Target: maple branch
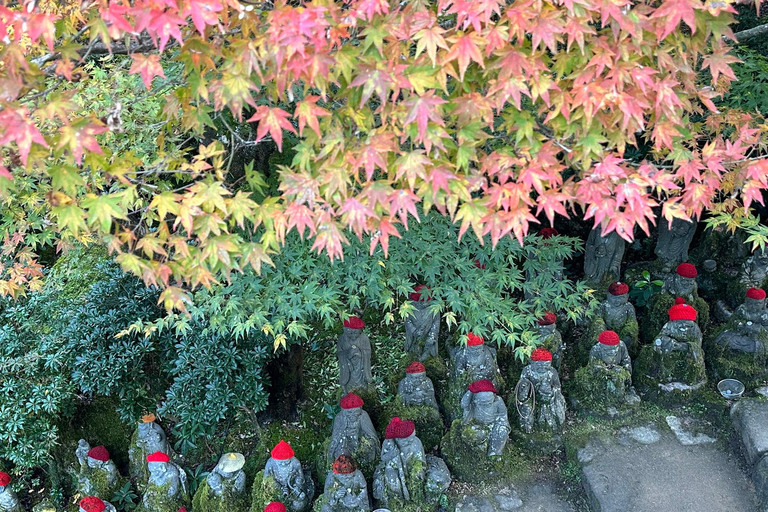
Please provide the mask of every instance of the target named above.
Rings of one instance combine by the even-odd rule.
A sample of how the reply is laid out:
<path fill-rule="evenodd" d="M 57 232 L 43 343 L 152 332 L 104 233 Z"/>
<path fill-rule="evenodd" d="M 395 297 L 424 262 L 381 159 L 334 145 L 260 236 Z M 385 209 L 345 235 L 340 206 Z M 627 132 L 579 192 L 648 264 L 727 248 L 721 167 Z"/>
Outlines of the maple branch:
<path fill-rule="evenodd" d="M 734 36 L 737 42 L 743 43 L 761 36 L 768 36 L 768 24 L 764 24 L 752 28 L 735 33 Z"/>

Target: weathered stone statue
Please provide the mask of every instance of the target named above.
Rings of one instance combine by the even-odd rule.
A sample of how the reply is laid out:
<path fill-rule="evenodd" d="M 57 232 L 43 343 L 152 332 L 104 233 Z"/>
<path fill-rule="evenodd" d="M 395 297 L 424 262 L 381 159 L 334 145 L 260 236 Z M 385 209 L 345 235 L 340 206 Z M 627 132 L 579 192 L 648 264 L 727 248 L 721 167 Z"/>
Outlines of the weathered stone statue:
<path fill-rule="evenodd" d="M 660 390 L 666 393 L 675 392 L 692 392 L 706 384 L 706 376 L 702 343 L 702 332 L 696 323 L 697 313 L 696 309 L 686 304 L 683 298 L 678 297 L 668 312 L 669 320 L 662 328 L 660 332 L 650 345 L 644 346 L 635 365 L 636 382 L 642 391 L 656 393 Z"/>
<path fill-rule="evenodd" d="M 379 456 L 380 446 L 378 436 L 368 414 L 362 408 L 365 402 L 358 396 L 350 392 L 340 400 L 341 411 L 334 417 L 331 439 L 327 456 L 329 463 L 342 454 L 351 456 L 362 464 L 373 465 Z"/>
<path fill-rule="evenodd" d="M 699 296 L 697 281 L 698 272 L 695 266 L 689 263 L 681 263 L 676 268 L 675 272 L 665 277 L 661 293 L 652 295 L 646 310 L 648 315 L 644 322 L 645 342 L 655 341 L 649 336 L 658 331 L 664 326 L 664 315 L 674 303 L 676 297 L 681 297 L 698 312 L 697 322 L 702 332 L 707 328 L 709 321 L 709 305 Z"/>
<path fill-rule="evenodd" d="M 320 512 L 371 512 L 371 507 L 365 478 L 357 466 L 353 458 L 347 455 L 341 455 L 334 461 L 333 466 L 326 479 L 324 493 L 315 504 L 315 511 Z"/>
<path fill-rule="evenodd" d="M 108 450 L 103 446 L 98 446 L 91 449 L 86 440 L 82 439 L 78 443 L 76 454 L 81 467 L 77 477 L 78 483 L 78 491 L 83 495 L 112 497 L 119 486 L 119 474 L 115 463 L 111 460 Z M 84 447 L 87 450 L 83 458 Z"/>
<path fill-rule="evenodd" d="M 678 265 L 674 274 L 670 274 L 665 280 L 662 292 L 675 296 L 682 297 L 691 302 L 697 297 L 697 287 L 696 278 L 698 274 L 696 267 L 689 263 L 683 263 Z"/>
<path fill-rule="evenodd" d="M 137 480 L 140 488 L 145 484 L 149 477 L 149 472 L 147 467 L 146 458 L 149 455 L 156 452 L 162 452 L 171 455 L 172 451 L 165 434 L 162 428 L 155 421 L 156 418 L 154 414 L 149 414 L 142 417 L 135 432 L 134 432 L 129 450 L 129 468 L 131 476 Z"/>
<path fill-rule="evenodd" d="M 245 492 L 246 484 L 246 476 L 242 468 L 245 464 L 245 457 L 239 453 L 226 453 L 221 458 L 216 466 L 197 489 L 193 501 L 193 510 L 204 510 L 208 512 L 246 512 L 248 508 L 247 496 Z"/>
<path fill-rule="evenodd" d="M 639 400 L 634 391 L 631 380 L 632 365 L 629 353 L 626 346 L 617 333 L 607 329 L 598 335 L 598 343 L 594 345 L 590 351 L 589 364 L 585 367 L 579 369 L 575 372 L 571 397 L 574 406 L 586 411 L 595 412 L 601 412 L 610 407 L 616 409 L 628 403 L 635 403 Z"/>
<path fill-rule="evenodd" d="M 359 317 L 352 316 L 344 322 L 343 332 L 338 339 L 337 346 L 340 374 L 340 384 L 343 392 L 348 393 L 353 390 L 360 390 L 370 387 L 373 383 L 371 368 L 371 341 L 363 331 L 365 324 Z"/>
<path fill-rule="evenodd" d="M 501 456 L 508 440 L 511 429 L 506 406 L 491 381 L 484 379 L 471 383 L 461 400 L 463 433 L 464 441 L 490 457 Z"/>
<path fill-rule="evenodd" d="M 156 452 L 147 456 L 147 466 L 150 474 L 140 507 L 141 512 L 177 512 L 181 506 L 186 506 L 188 501 L 186 481 L 186 475 L 180 467 L 171 461 L 168 455 L 162 452 Z"/>
<path fill-rule="evenodd" d="M 440 495 L 431 493 L 429 489 L 439 489 L 446 479 L 447 467 L 438 463 L 429 463 L 430 456 L 425 454 L 423 445 L 415 433 L 415 426 L 413 422 L 394 417 L 387 427 L 381 453 L 381 460 L 374 474 L 373 495 L 379 504 L 393 510 L 403 510 L 408 502 L 425 511 L 433 507 Z M 440 473 L 435 475 L 430 474 L 430 471 Z M 446 480 L 450 483 L 450 473 Z M 433 482 L 428 485 L 427 480 Z M 444 487 L 440 493 L 445 491 Z"/>
<path fill-rule="evenodd" d="M 469 333 L 466 346 L 459 349 L 455 357 L 455 367 L 454 369 L 455 377 L 463 377 L 470 382 L 486 379 L 492 381 L 496 385 L 500 384 L 501 375 L 498 366 L 496 356 L 496 350 L 485 345 L 482 337 Z M 465 383 L 462 387 L 466 387 Z"/>
<path fill-rule="evenodd" d="M 16 495 L 10 488 L 11 478 L 9 474 L 4 472 L 0 472 L 0 512 L 22 512 L 22 508 Z"/>
<path fill-rule="evenodd" d="M 539 319 L 537 323 L 538 339 L 537 345 L 546 349 L 553 355 L 552 365 L 559 370 L 565 345 L 561 334 L 557 329 L 556 321 L 558 317 L 552 312 L 547 312 L 544 316 Z"/>
<path fill-rule="evenodd" d="M 433 382 L 427 377 L 425 366 L 420 362 L 414 362 L 407 367 L 405 377 L 400 382 L 398 386 L 398 394 L 402 400 L 404 406 L 428 406 L 438 410 L 438 405 L 435 396 L 435 392 Z"/>
<path fill-rule="evenodd" d="M 615 282 L 609 286 L 605 301 L 600 305 L 600 317 L 603 321 L 605 326 L 603 330 L 612 330 L 618 333 L 621 339 L 628 348 L 632 347 L 637 341 L 639 329 L 634 306 L 629 302 L 629 288 L 627 284 L 619 282 Z"/>
<path fill-rule="evenodd" d="M 747 291 L 744 304 L 740 305 L 729 321 L 726 330 L 722 331 L 716 340 L 718 344 L 724 346 L 733 351 L 755 354 L 758 358 L 765 359 L 768 349 L 766 342 L 768 337 L 768 312 L 766 308 L 766 293 L 763 289 L 751 288 Z"/>
<path fill-rule="evenodd" d="M 554 431 L 559 431 L 565 419 L 566 405 L 562 392 L 558 372 L 552 365 L 552 354 L 544 348 L 536 348 L 531 355 L 532 362 L 523 369 L 515 394 L 519 404 L 520 420 L 521 427 L 528 433 L 533 432 L 534 426 L 540 426 L 543 430 Z"/>
<path fill-rule="evenodd" d="M 696 230 L 696 223 L 675 218 L 670 226 L 666 219 L 659 219 L 658 234 L 658 239 L 655 251 L 656 256 L 664 263 L 664 268 L 665 272 L 669 272 L 675 265 L 688 260 L 688 250 Z"/>
<path fill-rule="evenodd" d="M 79 505 L 79 512 L 116 512 L 116 508 L 112 504 L 101 499 L 95 496 L 88 496 L 80 500 Z"/>
<path fill-rule="evenodd" d="M 765 286 L 768 279 L 768 251 L 764 250 L 756 249 L 743 265 L 741 277 L 741 282 L 747 286 L 757 288 L 761 288 Z"/>
<path fill-rule="evenodd" d="M 620 339 L 617 333 L 611 330 L 602 332 L 598 338 L 598 343 L 594 345 L 590 352 L 590 359 L 589 364 L 593 366 L 600 366 L 610 370 L 619 369 L 625 369 L 630 375 L 632 371 L 632 363 L 626 346 Z"/>
<path fill-rule="evenodd" d="M 286 442 L 282 440 L 271 450 L 271 456 L 268 460 L 262 473 L 256 477 L 254 485 L 254 505 L 252 510 L 257 510 L 265 503 L 271 501 L 279 501 L 286 504 L 288 509 L 292 512 L 303 512 L 308 510 L 314 494 L 314 483 L 308 471 L 304 471 L 291 446 Z"/>
<path fill-rule="evenodd" d="M 411 303 L 416 309 L 405 321 L 406 338 L 405 345 L 405 351 L 422 361 L 438 355 L 438 338 L 440 326 L 440 317 L 432 313 L 429 308 L 429 288 L 423 285 L 415 286 L 415 292 L 410 294 Z"/>
<path fill-rule="evenodd" d="M 584 268 L 585 278 L 594 283 L 599 283 L 607 276 L 613 279 L 618 279 L 621 275 L 621 265 L 625 249 L 626 242 L 615 230 L 607 235 L 602 236 L 600 227 L 592 229 L 588 237 L 585 248 L 585 257 Z"/>

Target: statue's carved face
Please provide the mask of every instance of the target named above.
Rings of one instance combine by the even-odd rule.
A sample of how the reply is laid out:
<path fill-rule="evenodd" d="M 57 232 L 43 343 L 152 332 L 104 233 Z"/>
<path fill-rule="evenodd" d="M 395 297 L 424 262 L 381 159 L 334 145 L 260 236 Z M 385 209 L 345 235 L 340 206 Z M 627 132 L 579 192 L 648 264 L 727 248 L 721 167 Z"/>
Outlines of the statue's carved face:
<path fill-rule="evenodd" d="M 426 373 L 406 373 L 406 377 L 408 381 L 416 386 L 420 386 L 425 382 L 426 378 Z"/>
<path fill-rule="evenodd" d="M 102 468 L 106 463 L 106 462 L 95 459 L 91 457 L 87 457 L 87 465 L 91 468 L 95 469 Z"/>
<path fill-rule="evenodd" d="M 530 366 L 535 372 L 539 373 L 543 373 L 547 371 L 551 366 L 551 361 L 532 361 Z"/>
<path fill-rule="evenodd" d="M 357 424 L 360 420 L 362 413 L 362 408 L 356 407 L 357 408 L 342 410 L 342 412 L 346 420 L 348 425 L 351 424 Z"/>
<path fill-rule="evenodd" d="M 395 439 L 395 443 L 402 452 L 409 452 L 415 451 L 415 441 L 416 437 L 415 433 L 407 437 L 408 438 L 403 438 Z"/>
<path fill-rule="evenodd" d="M 619 307 L 627 304 L 628 300 L 628 294 L 618 295 L 614 295 L 608 292 L 607 297 L 607 304 L 613 307 Z"/>
<path fill-rule="evenodd" d="M 745 298 L 745 306 L 746 310 L 750 313 L 759 314 L 765 309 L 766 299 L 759 299 Z"/>
<path fill-rule="evenodd" d="M 695 325 L 694 321 L 688 320 L 676 320 L 674 321 L 670 321 L 670 326 L 672 329 L 681 333 L 685 333 L 689 330 L 693 329 Z"/>
<path fill-rule="evenodd" d="M 672 223 L 671 233 L 676 236 L 681 237 L 685 236 L 688 232 L 691 225 L 687 222 L 676 220 Z"/>
<path fill-rule="evenodd" d="M 494 401 L 495 397 L 495 393 L 488 391 L 483 392 L 475 393 L 473 397 L 473 401 L 475 406 L 482 407 L 488 407 L 492 405 Z"/>
<path fill-rule="evenodd" d="M 766 267 L 764 266 L 768 266 L 768 252 L 764 251 L 756 251 L 753 255 L 753 260 L 756 265 Z"/>
<path fill-rule="evenodd" d="M 539 332 L 544 335 L 548 335 L 554 333 L 556 329 L 556 324 L 552 323 L 554 324 L 544 325 L 538 325 Z"/>
<path fill-rule="evenodd" d="M 155 474 L 161 475 L 166 473 L 168 468 L 168 464 L 164 462 L 148 462 L 147 466 L 150 473 Z"/>
<path fill-rule="evenodd" d="M 612 345 L 614 346 L 608 345 L 602 345 L 603 347 L 603 351 L 608 355 L 614 355 L 618 352 L 619 348 L 619 345 Z"/>

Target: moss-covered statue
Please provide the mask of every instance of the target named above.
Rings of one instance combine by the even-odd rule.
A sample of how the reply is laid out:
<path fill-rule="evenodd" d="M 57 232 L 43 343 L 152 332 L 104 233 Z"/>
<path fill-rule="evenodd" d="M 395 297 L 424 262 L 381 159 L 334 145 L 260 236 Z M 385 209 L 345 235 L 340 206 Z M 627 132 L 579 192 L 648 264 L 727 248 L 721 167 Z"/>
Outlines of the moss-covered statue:
<path fill-rule="evenodd" d="M 618 408 L 628 403 L 635 403 L 637 399 L 632 386 L 632 363 L 627 347 L 616 332 L 607 329 L 598 335 L 598 341 L 591 349 L 587 366 L 577 370 L 573 380 L 573 386 L 572 403 L 581 410 L 592 412 L 604 412 L 608 407 Z"/>
<path fill-rule="evenodd" d="M 403 405 L 411 407 L 414 406 L 425 406 L 437 410 L 438 406 L 435 395 L 434 385 L 426 374 L 426 369 L 422 363 L 417 361 L 412 363 L 407 367 L 405 376 L 398 385 L 398 396 L 401 398 Z"/>
<path fill-rule="evenodd" d="M 79 512 L 116 512 L 116 508 L 111 503 L 104 501 L 98 497 L 94 496 L 87 496 L 80 500 L 79 505 Z"/>
<path fill-rule="evenodd" d="M 426 455 L 422 444 L 415 432 L 415 426 L 413 422 L 395 417 L 386 428 L 385 440 L 382 445 L 381 460 L 374 474 L 373 487 L 373 495 L 379 505 L 386 508 L 403 512 L 417 511 L 424 512 L 436 508 L 440 497 L 447 489 L 450 479 L 450 473 L 442 460 L 438 459 L 439 463 L 427 463 L 431 455 Z M 435 494 L 435 489 L 440 491 Z M 435 482 L 441 483 L 435 486 Z"/>
<path fill-rule="evenodd" d="M 10 488 L 11 478 L 8 473 L 0 471 L 0 512 L 23 512 L 17 496 L 14 491 Z"/>
<path fill-rule="evenodd" d="M 433 384 L 427 375 L 425 365 L 418 361 L 414 361 L 406 369 L 405 377 L 398 383 L 398 393 L 395 400 L 386 406 L 387 417 L 397 416 L 414 422 L 419 433 L 420 438 L 428 451 L 439 445 L 444 432 L 443 421 L 438 408 Z"/>
<path fill-rule="evenodd" d="M 344 393 L 348 393 L 354 390 L 362 390 L 370 388 L 373 384 L 373 379 L 371 371 L 371 345 L 369 337 L 363 331 L 365 324 L 361 319 L 355 316 L 350 316 L 343 324 L 343 331 L 337 342 L 337 351 L 340 374 L 340 385 Z"/>
<path fill-rule="evenodd" d="M 157 452 L 147 456 L 147 465 L 150 474 L 141 503 L 137 510 L 141 512 L 177 512 L 180 507 L 188 506 L 187 483 L 186 474 L 180 467 L 171 461 L 168 455 L 162 452 Z"/>
<path fill-rule="evenodd" d="M 440 316 L 431 312 L 429 308 L 429 288 L 422 284 L 415 286 L 415 292 L 410 294 L 411 303 L 415 309 L 405 320 L 405 351 L 421 361 L 438 356 L 438 340 L 440 325 Z"/>
<path fill-rule="evenodd" d="M 556 322 L 557 318 L 554 312 L 546 312 L 537 322 L 537 338 L 536 345 L 546 349 L 552 354 L 552 365 L 559 370 L 565 346 L 561 333 L 557 329 Z"/>
<path fill-rule="evenodd" d="M 448 396 L 442 400 L 450 422 L 461 417 L 460 401 L 470 383 L 480 380 L 490 380 L 497 389 L 502 389 L 503 381 L 497 362 L 497 354 L 494 348 L 485 345 L 483 338 L 470 332 L 467 336 L 466 346 L 458 348 L 453 358 L 452 376 L 448 388 Z"/>
<path fill-rule="evenodd" d="M 531 363 L 523 369 L 515 391 L 515 397 L 518 402 L 518 407 L 520 415 L 520 424 L 526 433 L 532 433 L 535 427 L 544 432 L 559 432 L 565 420 L 566 404 L 561 388 L 558 372 L 552 365 L 552 355 L 547 349 L 537 348 L 532 352 Z"/>
<path fill-rule="evenodd" d="M 742 381 L 749 387 L 757 385 L 768 377 L 768 310 L 766 310 L 766 293 L 763 289 L 751 288 L 746 293 L 744 303 L 738 307 L 724 326 L 707 339 L 714 339 L 714 343 L 706 344 L 708 361 L 716 378 L 735 378 Z"/>
<path fill-rule="evenodd" d="M 140 489 L 142 489 L 149 477 L 146 459 L 150 454 L 157 452 L 161 452 L 173 457 L 173 453 L 163 429 L 155 421 L 156 418 L 154 414 L 149 414 L 142 417 L 131 439 L 131 445 L 129 449 L 129 470 L 131 477 L 135 478 Z"/>
<path fill-rule="evenodd" d="M 192 507 L 193 512 L 201 511 L 210 512 L 246 512 L 249 508 L 246 492 L 246 476 L 242 469 L 246 463 L 243 455 L 239 453 L 226 453 L 220 458 L 219 462 L 198 488 L 193 498 Z"/>
<path fill-rule="evenodd" d="M 342 454 L 334 460 L 332 467 L 326 478 L 323 495 L 316 501 L 313 508 L 314 512 L 371 512 L 371 506 L 365 478 L 352 457 Z"/>
<path fill-rule="evenodd" d="M 264 470 L 257 475 L 254 481 L 252 507 L 250 512 L 259 512 L 268 502 L 277 501 L 284 503 L 290 512 L 304 512 L 309 509 L 314 493 L 314 484 L 308 471 L 304 471 L 291 446 L 282 439 L 272 450 Z"/>
<path fill-rule="evenodd" d="M 626 243 L 615 230 L 603 237 L 601 227 L 597 227 L 591 230 L 585 246 L 584 267 L 585 279 L 593 283 L 598 283 L 608 279 L 618 279 L 621 274 L 621 265 L 625 249 Z"/>
<path fill-rule="evenodd" d="M 666 395 L 684 397 L 706 384 L 706 376 L 704 358 L 702 347 L 702 332 L 696 323 L 697 313 L 695 308 L 685 303 L 683 297 L 678 297 L 668 312 L 669 321 L 665 323 L 658 335 L 650 345 L 643 346 L 640 355 L 635 363 L 635 380 L 639 390 L 657 397 L 660 390 L 669 393 L 675 392 L 679 395 Z"/>
<path fill-rule="evenodd" d="M 612 330 L 617 333 L 628 349 L 632 348 L 638 341 L 638 334 L 639 328 L 634 306 L 629 301 L 629 286 L 621 282 L 615 282 L 610 284 L 606 296 L 606 300 L 601 303 L 598 317 L 595 321 L 594 326 L 601 330 L 597 331 Z"/>
<path fill-rule="evenodd" d="M 768 287 L 768 250 L 758 248 L 752 254 L 743 264 L 741 270 L 738 283 L 734 283 L 729 288 L 729 293 L 732 299 L 730 302 L 735 306 L 744 295 L 745 291 L 750 288 L 762 288 L 764 289 Z"/>
<path fill-rule="evenodd" d="M 334 418 L 331 437 L 327 453 L 327 464 L 332 463 L 340 454 L 350 455 L 364 467 L 367 474 L 371 474 L 379 455 L 380 449 L 380 440 L 368 414 L 363 409 L 364 402 L 361 398 L 353 393 L 349 393 L 340 400 L 341 411 Z"/>
<path fill-rule="evenodd" d="M 655 249 L 655 253 L 664 266 L 664 272 L 670 272 L 672 268 L 681 263 L 688 261 L 688 250 L 696 230 L 696 223 L 691 221 L 675 218 L 672 223 L 671 227 L 665 219 L 660 219 L 658 225 L 658 241 Z"/>
<path fill-rule="evenodd" d="M 707 328 L 709 321 L 709 305 L 699 296 L 697 282 L 698 271 L 694 265 L 689 263 L 682 263 L 676 267 L 675 272 L 665 277 L 661 293 L 653 295 L 649 301 L 649 316 L 644 326 L 648 325 L 646 331 L 650 334 L 658 332 L 664 324 L 664 314 L 674 303 L 676 297 L 683 297 L 688 304 L 696 309 L 698 313 L 698 324 L 702 332 Z M 650 342 L 650 338 L 645 338 Z"/>
<path fill-rule="evenodd" d="M 108 450 L 103 446 L 91 447 L 87 441 L 80 439 L 76 453 L 80 467 L 77 477 L 77 489 L 83 495 L 91 495 L 101 497 L 112 497 L 117 489 L 121 487 L 120 476 L 115 463 L 111 460 Z"/>

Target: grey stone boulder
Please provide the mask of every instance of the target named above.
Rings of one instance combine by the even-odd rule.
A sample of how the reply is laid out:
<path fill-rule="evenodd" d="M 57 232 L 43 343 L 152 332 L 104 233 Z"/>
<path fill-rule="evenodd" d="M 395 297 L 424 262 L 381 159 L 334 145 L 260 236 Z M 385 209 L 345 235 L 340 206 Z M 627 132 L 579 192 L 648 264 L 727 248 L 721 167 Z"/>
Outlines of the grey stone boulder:
<path fill-rule="evenodd" d="M 752 481 L 759 500 L 764 504 L 768 504 L 768 456 L 763 456 L 753 469 L 752 474 Z"/>
<path fill-rule="evenodd" d="M 750 466 L 757 464 L 765 453 L 768 453 L 768 401 L 749 399 L 743 399 L 732 406 L 730 416 L 734 427 L 740 438 L 746 459 Z"/>

